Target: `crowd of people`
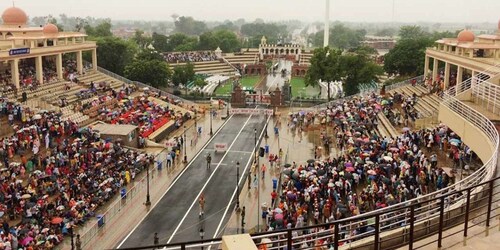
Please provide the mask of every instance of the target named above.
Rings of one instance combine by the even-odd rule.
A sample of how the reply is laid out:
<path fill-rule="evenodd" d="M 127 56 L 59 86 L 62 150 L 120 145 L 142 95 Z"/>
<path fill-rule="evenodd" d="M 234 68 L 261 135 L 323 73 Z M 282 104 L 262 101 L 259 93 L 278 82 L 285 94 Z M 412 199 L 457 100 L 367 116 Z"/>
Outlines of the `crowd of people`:
<path fill-rule="evenodd" d="M 0 141 L 0 157 L 2 161 L 0 193 L 0 212 L 4 218 L 0 236 L 0 244 L 7 249 L 51 249 L 62 241 L 64 235 L 68 235 L 74 226 L 81 225 L 94 214 L 95 209 L 111 198 L 139 172 L 153 160 L 150 156 L 122 148 L 119 142 L 112 143 L 101 139 L 99 135 L 90 128 L 81 129 L 72 121 L 62 121 L 59 114 L 52 112 L 44 112 L 33 114 L 14 103 L 0 102 L 2 114 L 13 118 L 12 127 L 16 132 L 11 137 L 7 137 Z M 20 221 L 15 225 L 9 225 L 6 218 L 12 221 Z M 16 157 L 20 157 L 20 163 L 12 160 Z"/>
<path fill-rule="evenodd" d="M 462 143 L 459 137 L 443 123 L 433 129 L 424 129 L 415 131 L 405 128 L 402 134 L 396 138 L 382 137 L 374 132 L 378 123 L 377 112 L 395 112 L 403 103 L 403 111 L 396 111 L 405 114 L 406 100 L 388 99 L 373 94 L 369 96 L 346 100 L 319 112 L 305 112 L 291 113 L 288 118 L 288 127 L 294 129 L 301 129 L 311 125 L 318 119 L 333 127 L 336 147 L 341 153 L 336 157 L 326 157 L 321 160 L 315 149 L 315 157 L 302 164 L 294 162 L 284 167 L 280 194 L 270 194 L 274 202 L 276 195 L 281 196 L 274 209 L 268 208 L 263 215 L 267 222 L 268 230 L 272 230 L 301 227 L 312 224 L 326 223 L 371 211 L 409 200 L 446 187 L 455 182 L 453 170 L 446 170 L 439 166 L 436 151 L 443 151 L 454 163 L 454 169 L 463 168 L 471 157 L 472 151 Z M 373 229 L 366 225 L 357 225 L 351 229 L 350 235 L 360 234 Z M 295 235 L 302 232 L 294 231 Z"/>
<path fill-rule="evenodd" d="M 218 59 L 214 52 L 208 51 L 194 51 L 192 52 L 171 52 L 163 53 L 163 56 L 168 63 L 176 63 L 197 62 L 210 61 L 214 61 Z"/>

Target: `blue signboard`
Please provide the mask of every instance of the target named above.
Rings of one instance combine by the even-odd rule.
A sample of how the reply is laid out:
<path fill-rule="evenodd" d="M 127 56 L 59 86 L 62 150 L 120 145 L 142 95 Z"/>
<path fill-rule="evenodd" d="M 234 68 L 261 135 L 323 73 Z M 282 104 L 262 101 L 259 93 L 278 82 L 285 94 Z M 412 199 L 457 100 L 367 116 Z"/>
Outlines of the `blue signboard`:
<path fill-rule="evenodd" d="M 21 48 L 17 49 L 13 49 L 9 50 L 9 56 L 22 55 L 26 54 L 30 54 L 30 48 Z"/>

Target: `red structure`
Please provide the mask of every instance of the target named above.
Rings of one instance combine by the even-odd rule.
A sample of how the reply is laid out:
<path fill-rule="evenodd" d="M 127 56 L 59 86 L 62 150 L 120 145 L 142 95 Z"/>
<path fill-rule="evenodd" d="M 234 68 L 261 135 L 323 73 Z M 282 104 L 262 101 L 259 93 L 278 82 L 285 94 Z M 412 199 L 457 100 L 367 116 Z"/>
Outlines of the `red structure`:
<path fill-rule="evenodd" d="M 304 65 L 294 64 L 292 67 L 292 76 L 305 76 L 309 68 L 309 66 L 308 65 Z"/>

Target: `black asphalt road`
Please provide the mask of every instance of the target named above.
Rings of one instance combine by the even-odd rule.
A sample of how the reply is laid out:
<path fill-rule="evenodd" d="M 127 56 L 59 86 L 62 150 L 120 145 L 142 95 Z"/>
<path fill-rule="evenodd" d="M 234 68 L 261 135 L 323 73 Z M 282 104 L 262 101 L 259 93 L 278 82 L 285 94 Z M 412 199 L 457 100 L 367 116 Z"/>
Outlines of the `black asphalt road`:
<path fill-rule="evenodd" d="M 125 240 L 119 247 L 124 248 L 152 245 L 154 233 L 157 232 L 160 239 L 160 244 L 199 240 L 199 231 L 202 226 L 205 232 L 205 238 L 212 238 L 219 227 L 219 235 L 234 209 L 235 201 L 233 200 L 225 217 L 223 217 L 236 185 L 236 162 L 240 161 L 240 175 L 249 161 L 254 146 L 255 128 L 259 137 L 265 124 L 264 116 L 254 116 L 234 115 L 226 124 L 215 137 L 190 164 L 184 173 L 180 176 L 167 193 L 139 225 Z M 203 188 L 206 201 L 204 218 L 199 218 L 198 195 Z M 214 153 L 214 143 L 227 143 L 229 150 L 227 154 L 222 152 Z M 206 170 L 206 156 L 209 152 L 212 156 L 211 170 Z M 130 225 L 132 230 L 136 225 Z"/>

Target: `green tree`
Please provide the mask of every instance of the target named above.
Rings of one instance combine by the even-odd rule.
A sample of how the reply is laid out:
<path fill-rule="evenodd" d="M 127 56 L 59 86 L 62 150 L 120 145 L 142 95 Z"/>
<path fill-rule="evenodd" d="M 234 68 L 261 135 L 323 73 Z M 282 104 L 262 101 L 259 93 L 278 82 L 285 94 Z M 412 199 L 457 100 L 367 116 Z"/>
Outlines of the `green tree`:
<path fill-rule="evenodd" d="M 305 76 L 305 85 L 317 87 L 320 81 L 329 82 L 338 81 L 342 79 L 342 69 L 340 64 L 342 51 L 340 50 L 334 49 L 327 47 L 315 49 L 312 57 L 310 61 L 311 64 L 308 71 Z M 330 95 L 328 95 L 328 99 L 330 100 Z"/>
<path fill-rule="evenodd" d="M 162 55 L 155 51 L 146 48 L 146 49 L 141 50 L 136 56 L 135 58 L 138 60 L 145 60 L 150 61 L 152 60 L 165 61 L 164 57 Z"/>
<path fill-rule="evenodd" d="M 165 61 L 155 60 L 157 59 L 150 60 L 142 59 L 138 59 L 129 64 L 125 67 L 124 74 L 127 78 L 135 81 L 139 81 L 150 85 L 157 88 L 166 87 L 170 78 L 172 73 Z"/>
<path fill-rule="evenodd" d="M 97 49 L 97 53 L 98 65 L 117 74 L 122 75 L 124 71 L 126 65 L 132 61 L 137 51 L 137 47 L 135 43 L 128 41 L 115 37 L 100 37 L 96 39 L 98 48 Z"/>
<path fill-rule="evenodd" d="M 134 35 L 132 39 L 140 48 L 145 48 L 152 42 L 151 38 L 145 37 L 144 35 L 144 31 L 137 29 L 134 34 Z"/>
<path fill-rule="evenodd" d="M 84 28 L 87 35 L 91 37 L 112 37 L 113 35 L 111 31 L 111 26 L 112 28 L 111 22 L 106 21 L 104 22 L 103 22 L 94 27 L 93 27 L 89 24 L 85 25 Z"/>
<path fill-rule="evenodd" d="M 162 52 L 171 51 L 172 49 L 169 44 L 169 39 L 167 36 L 154 32 L 152 35 L 152 43 L 156 50 Z"/>
<path fill-rule="evenodd" d="M 185 85 L 189 82 L 193 80 L 195 76 L 194 67 L 195 66 L 189 63 L 185 65 L 181 65 L 174 67 L 174 68 L 172 76 L 172 82 L 175 86 L 179 86 L 181 84 Z"/>
<path fill-rule="evenodd" d="M 364 54 L 349 53 L 341 56 L 341 66 L 343 74 L 343 89 L 346 96 L 352 95 L 358 93 L 360 84 L 365 84 L 378 81 L 378 76 L 383 74 L 383 68 L 371 61 L 369 57 Z"/>
<path fill-rule="evenodd" d="M 422 37 L 426 37 L 428 34 L 419 26 L 414 25 L 412 26 L 403 26 L 401 27 L 399 32 L 399 36 L 401 40 L 405 40 L 407 39 L 414 40 Z"/>
<path fill-rule="evenodd" d="M 354 48 L 358 47 L 360 43 L 364 38 L 366 34 L 366 30 L 354 30 L 347 27 L 342 24 L 338 24 L 330 29 L 329 38 L 329 45 L 335 48 L 344 49 Z M 322 30 L 313 35 L 312 40 L 313 44 L 318 47 L 323 46 L 324 30 Z"/>
<path fill-rule="evenodd" d="M 203 33 L 199 38 L 198 49 L 203 50 L 214 50 L 218 47 L 220 47 L 222 51 L 227 52 L 232 52 L 240 50 L 241 45 L 235 33 L 227 30 L 221 30 L 213 32 L 212 31 Z"/>
<path fill-rule="evenodd" d="M 421 37 L 413 39 L 406 39 L 398 41 L 393 49 L 390 50 L 384 57 L 384 69 L 387 73 L 392 74 L 397 74 L 403 76 L 413 76 L 417 75 L 421 72 L 423 72 L 423 65 L 425 57 L 425 52 L 426 48 L 432 45 L 433 41 L 426 37 Z"/>
<path fill-rule="evenodd" d="M 396 33 L 397 35 L 397 30 L 393 28 L 383 28 L 379 30 L 375 33 L 375 36 L 382 36 L 391 37 L 395 35 Z"/>
<path fill-rule="evenodd" d="M 260 44 L 260 40 L 264 35 L 267 39 L 267 43 L 275 43 L 279 40 L 279 36 L 284 37 L 288 36 L 287 25 L 281 25 L 273 23 L 267 23 L 255 22 L 253 23 L 246 23 L 241 26 L 241 33 L 247 37 L 251 37 L 255 40 L 252 41 L 254 46 L 258 46 Z"/>
<path fill-rule="evenodd" d="M 207 26 L 204 22 L 195 20 L 194 18 L 190 17 L 180 16 L 182 17 L 177 18 L 175 22 L 175 32 L 182 33 L 189 35 L 199 35 L 208 30 Z"/>

